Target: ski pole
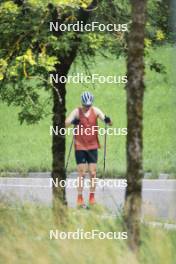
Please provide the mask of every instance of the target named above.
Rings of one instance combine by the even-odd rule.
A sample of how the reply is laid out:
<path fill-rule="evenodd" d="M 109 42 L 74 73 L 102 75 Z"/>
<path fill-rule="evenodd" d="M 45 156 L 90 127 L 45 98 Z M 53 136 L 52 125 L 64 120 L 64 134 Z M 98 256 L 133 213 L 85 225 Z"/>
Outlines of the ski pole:
<path fill-rule="evenodd" d="M 69 162 L 72 149 L 74 141 L 74 137 L 73 136 L 72 140 L 69 151 L 66 164 L 65 171 L 67 171 L 68 166 Z"/>
<path fill-rule="evenodd" d="M 105 128 L 104 143 L 104 157 L 103 172 L 103 182 L 105 178 L 106 161 L 106 154 L 107 140 L 107 125 L 105 122 Z M 103 200 L 104 198 L 104 193 L 105 187 L 103 184 Z"/>
<path fill-rule="evenodd" d="M 106 162 L 106 154 L 107 140 L 107 124 L 105 124 L 105 131 L 104 144 L 104 159 L 103 172 L 104 177 L 105 176 Z"/>

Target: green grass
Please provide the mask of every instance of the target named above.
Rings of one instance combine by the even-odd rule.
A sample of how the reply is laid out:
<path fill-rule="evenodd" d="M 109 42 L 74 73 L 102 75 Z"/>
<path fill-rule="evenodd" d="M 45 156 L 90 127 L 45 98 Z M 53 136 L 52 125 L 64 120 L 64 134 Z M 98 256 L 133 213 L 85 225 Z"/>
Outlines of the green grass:
<path fill-rule="evenodd" d="M 176 167 L 176 147 L 175 132 L 176 128 L 175 121 L 176 107 L 175 84 L 174 65 L 171 63 L 174 55 L 174 48 L 166 46 L 150 52 L 150 56 L 166 66 L 167 74 L 167 83 L 165 77 L 155 72 L 151 72 L 146 66 L 146 87 L 144 105 L 144 167 L 145 171 L 150 172 L 155 176 L 162 172 L 171 173 L 171 177 L 175 177 Z M 19 124 L 17 115 L 18 109 L 11 106 L 9 107 L 0 102 L 0 171 L 18 171 L 22 172 L 33 171 L 51 171 L 51 137 L 49 134 L 49 127 L 51 123 L 52 115 L 42 121 L 37 125 L 28 126 Z M 104 84 L 100 85 L 96 85 L 95 89 L 89 85 L 86 87 L 80 84 L 69 84 L 67 88 L 67 105 L 68 113 L 74 108 L 80 105 L 80 93 L 85 90 L 93 91 L 95 98 L 95 105 L 102 109 L 108 115 L 112 118 L 114 127 L 126 127 L 126 97 L 123 85 L 110 85 Z M 108 137 L 107 150 L 107 173 L 112 176 L 123 175 L 126 168 L 125 145 L 126 136 L 113 136 Z M 106 75 L 125 75 L 125 62 L 123 58 L 117 60 L 113 58 L 108 60 L 98 56 L 96 59 L 96 64 L 91 65 L 91 73 L 100 73 Z M 99 152 L 99 171 L 102 170 L 103 161 L 103 137 L 100 137 L 102 148 Z M 69 170 L 75 170 L 76 168 L 73 151 L 69 166 Z M 70 72 L 83 72 L 82 66 L 74 66 Z M 67 152 L 71 141 L 71 136 L 67 138 Z M 149 58 L 148 56 L 145 63 L 148 64 Z"/>
<path fill-rule="evenodd" d="M 76 263 L 80 264 L 85 263 L 93 263 L 100 264 L 109 263 L 124 264 L 128 263 L 135 264 L 176 264 L 176 231 L 167 231 L 161 228 L 141 227 L 142 232 L 141 239 L 141 248 L 138 262 L 135 257 L 130 251 L 127 246 L 127 240 L 101 240 L 97 239 L 93 240 L 50 240 L 49 235 L 50 230 L 66 231 L 75 231 L 81 228 L 85 231 L 97 230 L 105 232 L 119 232 L 124 231 L 122 227 L 121 222 L 117 219 L 104 219 L 100 217 L 101 210 L 94 211 L 90 211 L 85 214 L 80 210 L 72 210 L 68 211 L 67 222 L 65 226 L 54 223 L 51 209 L 47 208 L 26 205 L 22 207 L 15 206 L 11 207 L 3 207 L 1 203 L 0 210 L 1 215 L 0 222 L 0 233 L 1 237 L 0 254 L 0 263 L 13 264 L 39 264 L 52 263 L 69 264 Z"/>

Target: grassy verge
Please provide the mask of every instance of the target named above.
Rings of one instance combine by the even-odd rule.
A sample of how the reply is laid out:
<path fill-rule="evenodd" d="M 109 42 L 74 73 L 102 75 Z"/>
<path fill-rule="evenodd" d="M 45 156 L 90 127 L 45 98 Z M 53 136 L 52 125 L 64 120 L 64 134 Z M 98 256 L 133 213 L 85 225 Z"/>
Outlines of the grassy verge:
<path fill-rule="evenodd" d="M 85 231 L 97 230 L 105 232 L 121 232 L 123 229 L 120 221 L 116 219 L 104 219 L 100 217 L 101 210 L 88 212 L 75 210 L 68 212 L 67 224 L 63 227 L 55 224 L 52 217 L 52 213 L 51 209 L 27 205 L 23 207 L 14 206 L 6 208 L 1 205 L 0 210 L 1 215 L 0 222 L 1 245 L 0 246 L 0 263 L 13 264 L 27 263 L 34 264 L 65 263 L 69 264 L 76 263 L 111 263 L 124 264 L 128 263 L 135 264 L 176 264 L 176 255 L 175 251 L 176 243 L 176 231 L 168 231 L 158 228 L 151 228 L 142 226 L 141 249 L 140 258 L 139 262 L 127 247 L 127 240 L 106 239 L 84 240 L 67 240 L 54 239 L 50 240 L 50 230 L 67 231 L 75 231 L 79 228 Z"/>
<path fill-rule="evenodd" d="M 175 133 L 176 126 L 174 121 L 175 119 L 175 87 L 173 71 L 171 60 L 174 52 L 174 48 L 166 46 L 151 52 L 149 56 L 146 60 L 147 65 L 150 57 L 165 65 L 167 72 L 167 83 L 166 76 L 153 72 L 146 68 L 146 87 L 144 105 L 144 169 L 156 176 L 161 172 L 171 173 L 175 178 L 176 166 L 176 154 L 175 150 L 176 146 Z M 0 103 L 0 171 L 18 171 L 22 172 L 33 171 L 49 171 L 51 168 L 51 137 L 49 134 L 49 127 L 51 123 L 51 116 L 41 121 L 39 124 L 30 126 L 24 125 L 20 126 L 17 115 L 18 108 Z M 125 91 L 123 85 L 105 85 L 107 84 L 96 85 L 95 89 L 89 85 L 86 87 L 79 84 L 69 84 L 67 90 L 67 107 L 68 113 L 80 104 L 80 93 L 85 90 L 89 90 L 93 92 L 95 96 L 95 105 L 99 107 L 108 115 L 112 118 L 114 127 L 121 128 L 126 127 L 126 104 Z M 125 149 L 125 136 L 109 136 L 107 147 L 107 172 L 113 176 L 120 175 L 124 175 L 126 166 Z M 106 60 L 101 57 L 96 57 L 96 64 L 91 66 L 92 73 L 99 73 L 103 75 L 125 75 L 125 62 L 122 57 L 118 60 L 112 59 Z M 103 148 L 99 152 L 99 170 L 102 171 L 103 161 Z M 74 152 L 72 154 L 69 166 L 69 170 L 75 170 Z M 77 66 L 76 70 L 73 66 L 70 74 L 76 72 L 83 72 L 82 66 Z M 71 135 L 67 139 L 67 151 L 71 141 Z M 103 137 L 99 138 L 103 147 Z M 50 109 L 53 109 L 51 104 Z"/>

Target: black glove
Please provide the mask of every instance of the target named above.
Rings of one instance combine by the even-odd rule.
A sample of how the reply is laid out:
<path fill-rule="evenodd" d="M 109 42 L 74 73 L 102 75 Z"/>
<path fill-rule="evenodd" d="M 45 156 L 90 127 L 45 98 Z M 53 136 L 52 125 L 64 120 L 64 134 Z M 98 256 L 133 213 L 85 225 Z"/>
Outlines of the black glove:
<path fill-rule="evenodd" d="M 80 120 L 76 118 L 70 123 L 76 126 L 77 125 L 80 123 Z"/>
<path fill-rule="evenodd" d="M 111 124 L 112 122 L 110 118 L 110 117 L 105 116 L 104 121 L 106 124 Z"/>

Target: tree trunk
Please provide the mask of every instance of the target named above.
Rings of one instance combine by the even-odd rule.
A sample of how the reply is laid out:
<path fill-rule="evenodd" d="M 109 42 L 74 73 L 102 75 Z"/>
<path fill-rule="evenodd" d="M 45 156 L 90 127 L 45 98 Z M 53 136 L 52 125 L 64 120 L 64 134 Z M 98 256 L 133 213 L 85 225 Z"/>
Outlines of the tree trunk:
<path fill-rule="evenodd" d="M 172 41 L 175 42 L 176 40 L 176 1 L 174 0 L 170 0 L 169 3 L 169 22 L 170 36 Z"/>
<path fill-rule="evenodd" d="M 66 180 L 65 163 L 65 148 L 66 150 L 65 142 L 66 144 L 65 136 L 57 135 L 53 133 L 52 140 L 52 155 L 53 159 L 52 166 L 52 176 L 54 183 L 58 183 L 62 180 Z M 59 131 L 60 129 L 65 127 L 66 109 L 65 96 L 66 98 L 66 84 L 58 82 L 52 84 L 56 87 L 53 90 L 53 127 L 55 131 L 57 126 Z M 54 212 L 56 217 L 60 215 L 60 223 L 64 222 L 63 215 L 64 217 L 63 211 L 66 209 L 62 206 L 67 204 L 66 201 L 65 188 L 56 187 L 53 183 L 53 206 Z M 60 76 L 67 76 L 70 68 L 76 56 L 76 49 L 72 51 L 69 57 L 63 59 L 60 64 L 57 65 L 55 75 L 56 73 Z"/>
<path fill-rule="evenodd" d="M 52 166 L 52 177 L 54 182 L 62 180 L 66 180 L 65 165 L 65 137 L 63 136 L 53 134 L 52 143 L 52 155 L 53 159 Z M 61 83 L 53 83 L 55 89 L 53 89 L 53 126 L 54 130 L 58 125 L 58 129 L 65 127 L 65 120 L 66 106 L 65 102 L 66 90 L 66 85 Z M 70 50 L 69 54 L 63 57 L 61 56 L 57 59 L 61 62 L 56 66 L 56 72 L 52 73 L 54 74 L 58 73 L 58 76 L 67 76 L 70 68 L 76 57 L 79 46 L 81 42 L 80 33 L 75 32 L 75 41 L 70 44 Z M 66 204 L 65 189 L 63 188 L 55 187 L 53 183 L 53 206 L 55 215 L 63 218 L 64 213 L 66 209 L 62 206 Z M 89 10 L 93 11 L 98 1 L 93 0 L 87 10 L 81 9 L 78 14 L 78 21 L 83 21 L 84 25 L 86 23 L 92 12 Z M 53 14 L 53 21 L 57 21 L 59 16 L 57 13 L 57 9 Z M 58 37 L 63 34 L 60 32 L 55 32 L 54 35 Z M 61 97 L 62 102 L 59 100 L 58 93 Z M 65 221 L 60 221 L 61 223 Z"/>
<path fill-rule="evenodd" d="M 128 184 L 126 192 L 125 207 L 124 213 L 125 215 L 125 222 L 128 234 L 128 238 L 129 245 L 132 250 L 137 253 L 139 248 L 140 240 L 140 223 L 142 196 L 143 161 L 142 155 L 143 149 L 143 113 L 144 77 L 144 44 L 145 30 L 146 10 L 147 0 L 131 0 L 132 8 L 132 23 L 131 30 L 129 35 L 128 44 L 128 54 L 127 73 L 128 77 L 127 90 L 127 125 L 128 131 L 126 148 L 127 156 L 127 178 Z"/>

